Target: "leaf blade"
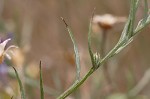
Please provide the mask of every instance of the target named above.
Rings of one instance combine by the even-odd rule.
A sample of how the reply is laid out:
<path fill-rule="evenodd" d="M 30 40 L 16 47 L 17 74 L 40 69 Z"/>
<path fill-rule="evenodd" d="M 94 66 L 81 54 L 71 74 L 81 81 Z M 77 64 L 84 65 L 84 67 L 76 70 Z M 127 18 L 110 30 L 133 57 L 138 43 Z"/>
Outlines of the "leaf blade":
<path fill-rule="evenodd" d="M 80 57 L 78 48 L 76 43 L 72 32 L 68 25 L 64 19 L 64 18 L 61 17 L 62 21 L 65 23 L 67 31 L 68 31 L 70 37 L 73 44 L 75 57 L 76 65 L 76 80 L 79 81 L 80 79 L 80 73 L 81 69 L 80 62 Z"/>
<path fill-rule="evenodd" d="M 93 54 L 91 46 L 91 37 L 92 27 L 92 23 L 94 15 L 95 8 L 94 8 L 90 21 L 88 33 L 88 48 L 90 56 L 92 63 L 93 67 L 95 65 L 94 60 Z"/>
<path fill-rule="evenodd" d="M 44 99 L 44 91 L 43 84 L 42 71 L 41 65 L 42 65 L 40 60 L 40 67 L 39 65 L 40 71 L 40 89 L 41 99 Z"/>
<path fill-rule="evenodd" d="M 21 95 L 21 99 L 26 99 L 25 94 L 25 93 L 22 83 L 18 74 L 17 70 L 13 67 L 14 70 L 19 84 Z"/>

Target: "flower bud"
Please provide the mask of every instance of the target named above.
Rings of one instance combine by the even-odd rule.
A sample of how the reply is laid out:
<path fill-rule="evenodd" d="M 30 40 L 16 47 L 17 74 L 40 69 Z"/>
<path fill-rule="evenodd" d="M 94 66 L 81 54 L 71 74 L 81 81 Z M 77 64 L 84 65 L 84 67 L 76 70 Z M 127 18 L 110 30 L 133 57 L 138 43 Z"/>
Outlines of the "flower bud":
<path fill-rule="evenodd" d="M 94 67 L 96 70 L 99 66 L 99 62 L 101 58 L 100 59 L 100 54 L 96 52 L 96 54 L 95 52 L 93 56 L 94 60 Z"/>

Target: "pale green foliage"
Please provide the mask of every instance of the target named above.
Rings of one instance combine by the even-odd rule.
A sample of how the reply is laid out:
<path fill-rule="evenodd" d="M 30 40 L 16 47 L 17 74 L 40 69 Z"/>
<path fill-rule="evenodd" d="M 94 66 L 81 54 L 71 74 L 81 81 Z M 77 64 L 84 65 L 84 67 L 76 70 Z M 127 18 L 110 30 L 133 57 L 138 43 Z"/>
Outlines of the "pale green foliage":
<path fill-rule="evenodd" d="M 93 66 L 91 68 L 87 74 L 77 83 L 76 82 L 69 88 L 56 99 L 63 99 L 69 95 L 73 92 L 81 85 L 82 85 L 85 80 L 96 70 L 104 63 L 110 58 L 117 54 L 122 50 L 129 44 L 133 41 L 135 35 L 138 33 L 145 27 L 150 23 L 150 15 L 148 13 L 148 9 L 147 0 L 143 1 L 145 2 L 145 6 L 144 15 L 143 19 L 141 19 L 135 29 L 135 22 L 136 14 L 140 1 L 141 0 L 131 0 L 131 3 L 129 16 L 122 33 L 120 38 L 118 42 L 115 46 L 105 57 L 101 59 L 99 54 L 98 53 L 94 53 L 92 52 L 91 43 L 91 35 L 92 29 L 91 31 L 92 24 L 93 14 L 92 16 L 89 27 L 88 40 L 88 48 L 92 63 Z"/>
<path fill-rule="evenodd" d="M 81 80 L 80 77 L 80 60 L 78 48 L 74 38 L 73 34 L 63 18 L 62 19 L 64 22 L 71 38 L 72 42 L 74 46 L 75 57 L 76 61 L 76 68 L 77 66 L 76 73 L 76 80 L 74 84 L 68 88 L 65 92 L 60 95 L 57 99 L 63 99 L 70 95 L 72 93 L 85 82 L 87 78 L 104 63 L 110 58 L 117 54 L 122 50 L 130 43 L 133 41 L 135 35 L 138 33 L 145 27 L 150 23 L 150 15 L 149 13 L 147 0 L 144 0 L 145 4 L 144 13 L 143 18 L 139 21 L 137 26 L 135 26 L 135 22 L 136 14 L 140 1 L 141 0 L 131 0 L 131 4 L 129 16 L 122 33 L 120 38 L 118 42 L 115 46 L 105 57 L 101 59 L 99 53 L 94 53 L 92 52 L 91 43 L 91 35 L 92 29 L 91 31 L 93 16 L 94 13 L 93 13 L 90 21 L 88 37 L 88 48 L 92 64 L 92 66 L 90 70 L 87 73 Z M 40 64 L 40 85 L 41 95 L 41 99 L 44 99 L 44 95 L 43 82 L 42 78 L 41 63 Z M 22 98 L 23 99 L 25 99 L 25 95 L 21 81 L 15 68 L 14 69 L 17 77 L 18 83 L 19 81 L 20 90 Z M 124 97 L 123 99 L 125 99 Z"/>
<path fill-rule="evenodd" d="M 75 57 L 76 63 L 76 69 L 77 67 L 76 72 L 76 80 L 79 81 L 80 79 L 80 67 L 81 69 L 80 64 L 80 58 L 78 48 L 74 38 L 73 33 L 72 33 L 70 28 L 68 26 L 64 19 L 61 17 L 61 18 L 65 24 L 68 32 L 72 41 L 74 48 Z"/>
<path fill-rule="evenodd" d="M 22 83 L 18 74 L 17 70 L 13 67 L 13 68 L 15 71 L 16 76 L 19 84 L 21 95 L 21 99 L 26 99 L 25 94 L 25 93 Z M 13 98 L 13 97 L 12 96 L 12 98 Z"/>

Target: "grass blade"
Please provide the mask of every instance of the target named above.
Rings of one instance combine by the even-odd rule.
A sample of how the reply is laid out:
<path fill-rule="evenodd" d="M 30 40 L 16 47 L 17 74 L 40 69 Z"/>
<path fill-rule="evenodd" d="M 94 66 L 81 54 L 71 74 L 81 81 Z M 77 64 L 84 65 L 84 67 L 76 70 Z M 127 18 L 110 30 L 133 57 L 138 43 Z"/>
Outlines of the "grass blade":
<path fill-rule="evenodd" d="M 44 99 L 44 94 L 43 83 L 42 74 L 42 70 L 41 65 L 42 65 L 40 60 L 40 67 L 39 65 L 40 69 L 40 89 L 41 99 Z"/>
<path fill-rule="evenodd" d="M 80 67 L 81 69 L 80 64 L 80 58 L 78 48 L 74 38 L 73 34 L 70 29 L 68 25 L 64 19 L 64 18 L 61 17 L 62 20 L 65 24 L 71 39 L 74 47 L 75 58 L 76 64 L 76 69 L 77 67 L 76 72 L 76 80 L 79 81 L 80 79 Z"/>
<path fill-rule="evenodd" d="M 18 74 L 17 70 L 13 67 L 14 70 L 19 84 L 21 95 L 21 99 L 26 99 L 25 96 L 25 92 L 23 88 L 23 86 Z"/>

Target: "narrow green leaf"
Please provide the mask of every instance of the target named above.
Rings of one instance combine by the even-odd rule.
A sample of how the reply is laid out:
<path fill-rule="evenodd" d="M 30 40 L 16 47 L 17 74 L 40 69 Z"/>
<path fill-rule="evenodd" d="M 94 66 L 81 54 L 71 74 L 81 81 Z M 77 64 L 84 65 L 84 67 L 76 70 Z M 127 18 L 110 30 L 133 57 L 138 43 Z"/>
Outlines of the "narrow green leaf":
<path fill-rule="evenodd" d="M 79 82 L 80 78 L 80 68 L 81 70 L 80 63 L 80 58 L 78 48 L 74 38 L 73 34 L 70 29 L 68 25 L 65 20 L 61 17 L 62 20 L 65 24 L 68 32 L 72 41 L 74 48 L 75 57 L 76 63 L 76 69 L 77 67 L 76 72 L 76 80 L 78 80 Z"/>
<path fill-rule="evenodd" d="M 91 37 L 92 27 L 92 23 L 95 9 L 95 7 L 91 17 L 89 27 L 89 28 L 88 32 L 89 30 L 88 35 L 88 48 L 90 56 L 92 63 L 93 67 L 95 65 L 94 60 L 93 53 L 91 47 Z"/>
<path fill-rule="evenodd" d="M 150 23 L 150 18 L 148 5 L 148 1 L 146 0 L 144 0 L 144 14 L 143 19 L 140 20 L 134 32 L 134 35 L 141 31 L 144 27 Z"/>
<path fill-rule="evenodd" d="M 131 41 L 133 34 L 134 36 L 133 32 L 134 34 L 134 30 L 135 16 L 136 12 L 139 5 L 139 0 L 131 0 L 130 11 L 129 16 L 124 28 L 120 38 L 118 42 L 112 50 L 98 63 L 100 63 L 105 62 L 103 61 L 113 56 L 117 53 L 121 51 L 127 44 L 128 46 L 128 42 L 129 44 L 132 40 Z"/>
<path fill-rule="evenodd" d="M 122 42 L 124 40 L 128 39 L 126 35 L 127 35 L 127 30 L 128 32 L 130 22 L 129 17 L 125 25 L 121 35 L 120 39 L 118 43 Z"/>
<path fill-rule="evenodd" d="M 115 55 L 116 54 L 117 54 L 122 50 L 133 41 L 133 40 L 132 36 L 127 42 L 121 45 L 121 47 L 119 47 L 116 51 L 111 57 Z"/>
<path fill-rule="evenodd" d="M 148 7 L 148 3 L 147 0 L 144 0 L 144 19 L 143 17 L 144 21 L 143 19 L 143 25 L 146 21 L 148 16 L 149 11 Z"/>
<path fill-rule="evenodd" d="M 136 0 L 136 3 L 135 10 L 137 10 L 139 6 L 139 4 L 141 0 Z"/>
<path fill-rule="evenodd" d="M 21 99 L 26 99 L 25 96 L 25 92 L 23 88 L 23 86 L 18 74 L 17 70 L 13 67 L 14 70 L 19 84 L 21 95 Z"/>
<path fill-rule="evenodd" d="M 64 19 L 64 18 L 61 17 L 62 20 L 65 24 L 70 37 L 73 44 L 75 56 L 76 64 L 76 69 L 77 67 L 76 72 L 76 80 L 78 80 L 79 82 L 80 78 L 80 73 L 81 69 L 80 64 L 80 57 L 78 48 L 74 38 L 73 34 L 70 29 L 68 25 Z"/>
<path fill-rule="evenodd" d="M 41 65 L 42 65 L 40 60 L 40 67 L 39 65 L 40 69 L 40 89 L 41 99 L 44 99 L 44 92 L 43 85 L 42 72 Z"/>
<path fill-rule="evenodd" d="M 131 0 L 130 14 L 129 17 L 130 22 L 128 31 L 127 32 L 128 39 L 130 39 L 130 37 L 132 37 L 134 29 L 135 19 L 136 14 L 138 6 L 139 5 L 135 3 L 137 3 L 137 0 Z"/>
<path fill-rule="evenodd" d="M 146 19 L 145 21 L 145 19 L 141 19 L 138 24 L 134 32 L 134 35 L 140 32 L 143 28 L 149 24 L 150 24 L 150 14 Z M 144 21 L 146 22 L 143 22 Z M 144 23 L 144 24 L 143 25 L 143 23 Z"/>
<path fill-rule="evenodd" d="M 126 23 L 123 31 L 119 41 L 118 43 L 119 43 L 125 40 L 125 41 L 129 41 L 127 40 L 130 39 L 133 35 L 135 20 L 135 18 L 138 6 L 139 6 L 139 1 L 141 0 L 131 0 L 130 11 L 128 19 Z"/>
<path fill-rule="evenodd" d="M 148 4 L 147 0 L 144 0 L 144 12 L 143 19 L 139 21 L 139 22 L 137 26 L 138 27 L 143 25 L 146 24 L 147 19 L 149 15 L 148 12 L 149 14 Z"/>

